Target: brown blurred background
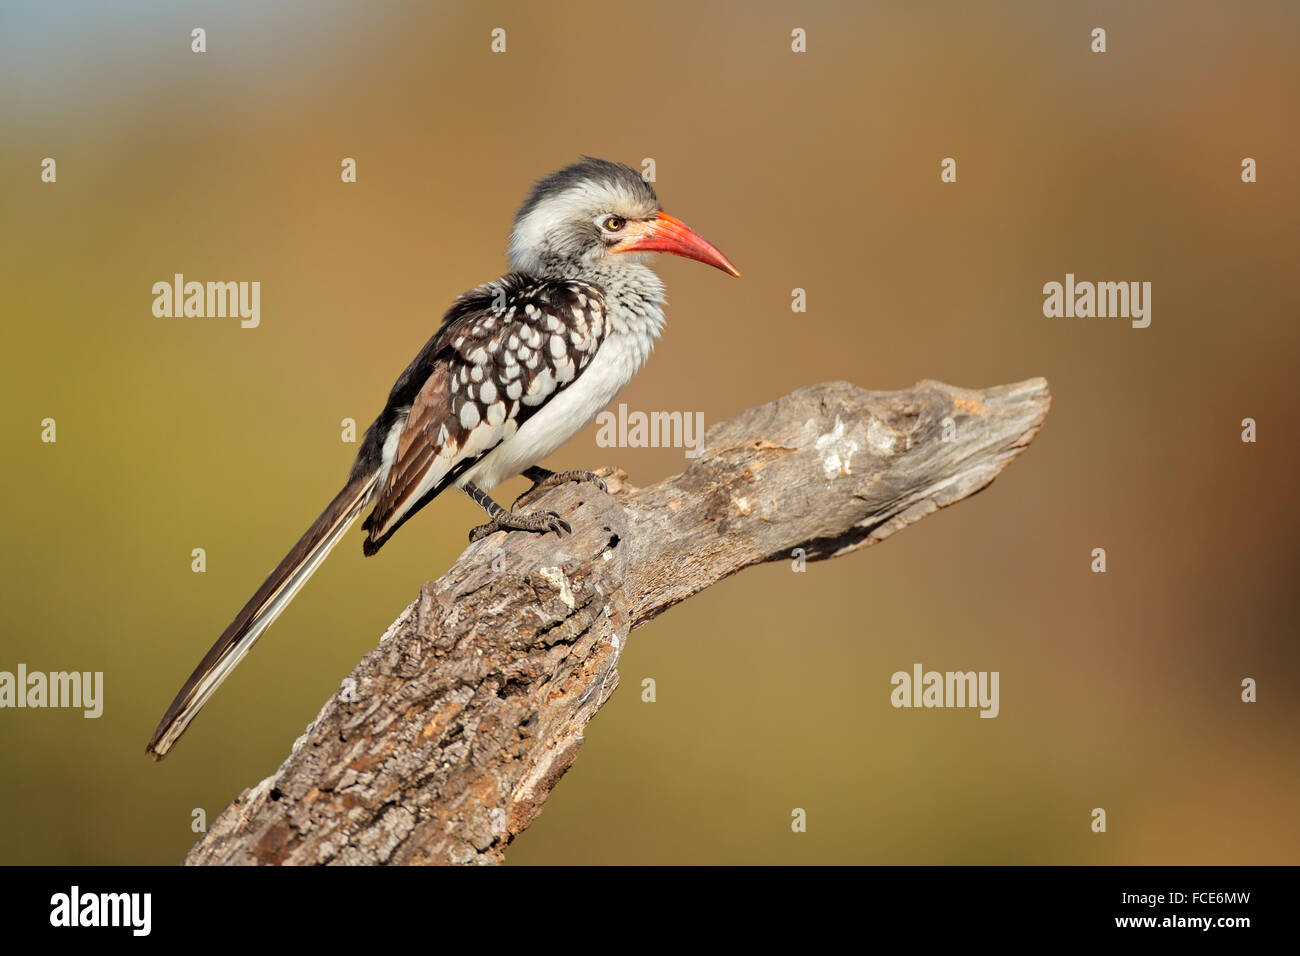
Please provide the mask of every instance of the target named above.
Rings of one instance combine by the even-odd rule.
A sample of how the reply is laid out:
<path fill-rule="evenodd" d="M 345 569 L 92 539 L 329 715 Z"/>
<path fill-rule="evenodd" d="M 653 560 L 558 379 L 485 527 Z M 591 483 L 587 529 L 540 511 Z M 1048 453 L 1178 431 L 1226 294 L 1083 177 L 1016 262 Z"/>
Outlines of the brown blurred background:
<path fill-rule="evenodd" d="M 209 815 L 274 769 L 327 695 L 421 587 L 453 562 L 480 512 L 461 495 L 436 501 L 372 560 L 350 536 L 160 766 L 142 747 L 170 697 L 229 619 L 342 482 L 356 448 L 339 440 L 341 418 L 367 423 L 455 294 L 501 273 L 510 218 L 533 180 L 585 152 L 631 163 L 654 157 L 662 202 L 725 251 L 745 274 L 738 282 L 684 260 L 660 263 L 671 298 L 666 339 L 622 398 L 632 409 L 701 410 L 710 423 L 809 383 L 837 379 L 886 390 L 929 377 L 975 388 L 1046 375 L 1055 398 L 1044 432 L 991 488 L 868 551 L 792 574 L 788 563 L 752 569 L 703 593 L 632 636 L 617 696 L 593 723 L 581 758 L 509 856 L 513 863 L 1300 863 L 1296 608 L 1297 175 L 1300 8 L 1291 3 L 869 4 L 408 4 L 28 3 L 0 6 L 0 306 L 3 310 L 5 543 L 0 571 L 0 670 L 103 670 L 106 712 L 0 710 L 0 862 L 177 863 L 192 842 L 192 809 Z M 1001 715 L 891 709 L 889 676 L 913 665 L 1001 671 Z M 244 331 L 234 319 L 155 319 L 150 286 L 178 271 L 193 279 L 261 281 L 261 327 Z M 1070 272 L 1082 279 L 1152 281 L 1152 324 L 1042 317 L 1042 286 Z M 554 468 L 619 464 L 643 485 L 683 468 L 680 451 L 598 449 L 593 426 L 549 462 Z M 342 157 L 358 159 L 358 184 L 338 181 Z M 1092 548 L 1107 548 L 1109 573 L 1089 573 Z M 940 184 L 939 161 L 957 159 L 958 183 Z M 1108 810 L 1108 833 L 1089 832 L 1091 808 Z M 1240 442 L 1242 418 L 1259 421 L 1259 443 Z M 1239 701 L 1245 676 L 1259 681 L 1259 703 Z M 208 53 L 189 52 L 193 27 L 206 28 Z M 790 833 L 793 807 L 807 809 L 808 833 Z M 807 289 L 808 313 L 790 312 L 792 288 Z M 1245 156 L 1258 160 L 1258 184 L 1240 182 Z M 493 27 L 507 30 L 507 53 L 488 51 Z M 1107 29 L 1108 53 L 1088 51 L 1096 26 Z M 44 417 L 57 419 L 57 444 L 40 443 Z M 656 678 L 658 702 L 640 702 L 642 678 Z M 806 29 L 808 53 L 791 53 L 792 28 Z M 39 180 L 45 156 L 57 159 L 57 184 Z M 191 573 L 194 547 L 207 549 L 207 573 Z"/>

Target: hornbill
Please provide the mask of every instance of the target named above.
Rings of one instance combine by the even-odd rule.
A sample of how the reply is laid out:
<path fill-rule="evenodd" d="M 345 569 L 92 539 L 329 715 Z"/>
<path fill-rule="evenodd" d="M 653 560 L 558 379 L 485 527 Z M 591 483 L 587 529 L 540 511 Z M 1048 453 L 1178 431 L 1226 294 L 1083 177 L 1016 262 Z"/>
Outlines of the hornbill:
<path fill-rule="evenodd" d="M 571 526 L 555 512 L 520 513 L 502 508 L 487 494 L 497 484 L 520 473 L 535 483 L 521 499 L 541 487 L 578 479 L 605 484 L 589 471 L 549 472 L 537 464 L 594 419 L 646 361 L 663 325 L 664 285 L 646 263 L 646 253 L 665 252 L 701 261 L 736 277 L 740 274 L 722 252 L 661 208 L 653 187 L 627 165 L 587 157 L 538 181 L 515 217 L 509 244 L 510 273 L 458 297 L 436 332 L 396 381 L 381 412 L 367 430 L 346 484 L 250 599 L 189 677 L 164 715 L 145 750 L 159 760 L 171 749 L 206 701 L 293 598 L 349 528 L 365 511 L 363 552 L 373 556 L 404 522 L 453 484 L 482 506 L 491 520 L 469 532 L 471 542 L 496 531 L 568 532 Z"/>

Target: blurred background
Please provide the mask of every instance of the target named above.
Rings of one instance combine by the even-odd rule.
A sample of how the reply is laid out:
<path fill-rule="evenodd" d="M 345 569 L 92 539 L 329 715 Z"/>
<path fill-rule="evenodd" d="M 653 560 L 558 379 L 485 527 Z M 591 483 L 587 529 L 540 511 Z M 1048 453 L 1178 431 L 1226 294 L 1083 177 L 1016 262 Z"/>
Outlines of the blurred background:
<path fill-rule="evenodd" d="M 344 417 L 364 428 L 456 294 L 502 273 L 509 221 L 533 180 L 585 153 L 655 167 L 662 203 L 725 251 L 745 275 L 739 282 L 683 259 L 659 263 L 671 297 L 666 338 L 621 399 L 632 409 L 702 411 L 710 424 L 809 383 L 838 379 L 889 390 L 929 377 L 973 388 L 1046 375 L 1055 399 L 1044 431 L 990 489 L 862 553 L 792 573 L 788 562 L 752 569 L 705 592 L 632 635 L 617 695 L 590 727 L 585 750 L 508 860 L 536 863 L 874 863 L 1275 864 L 1300 862 L 1300 678 L 1296 645 L 1297 185 L 1300 7 L 1292 3 L 874 4 L 570 3 L 7 3 L 0 5 L 0 280 L 5 547 L 0 552 L 0 669 L 104 671 L 104 715 L 93 721 L 72 710 L 0 710 L 0 863 L 178 863 L 194 840 L 192 810 L 214 817 L 239 792 L 273 771 L 324 700 L 406 604 L 455 560 L 481 512 L 461 495 L 438 499 L 371 560 L 351 534 L 161 765 L 142 748 L 173 693 L 248 596 L 342 483 L 356 449 L 339 438 Z M 999 670 L 1002 714 L 891 708 L 889 676 L 918 662 L 930 670 Z M 1070 272 L 1083 281 L 1152 281 L 1152 322 L 1044 318 L 1042 285 Z M 155 318 L 151 286 L 179 272 L 193 280 L 261 281 L 261 321 Z M 621 465 L 642 485 L 682 470 L 681 450 L 599 449 L 592 426 L 547 463 L 555 468 Z M 340 183 L 342 158 L 357 159 L 358 183 Z M 1258 703 L 1240 702 L 1242 678 L 1258 680 Z M 1090 53 L 1092 28 L 1106 28 L 1108 53 Z M 957 183 L 939 182 L 942 158 L 957 159 Z M 1090 832 L 1092 808 L 1107 809 L 1108 833 Z M 1240 441 L 1244 417 L 1258 420 L 1259 443 Z M 1258 183 L 1242 184 L 1242 158 L 1257 159 Z M 1107 549 L 1108 573 L 1089 572 L 1095 547 Z M 57 183 L 40 182 L 42 158 L 57 160 Z M 640 702 L 642 678 L 657 680 L 657 703 Z M 206 29 L 207 53 L 190 52 L 192 28 Z M 57 444 L 39 440 L 44 418 L 57 420 Z M 794 807 L 807 810 L 807 833 L 790 832 Z M 807 313 L 791 313 L 793 288 L 807 290 Z M 793 28 L 807 30 L 807 53 L 791 52 Z M 506 53 L 489 51 L 495 27 L 506 29 Z"/>

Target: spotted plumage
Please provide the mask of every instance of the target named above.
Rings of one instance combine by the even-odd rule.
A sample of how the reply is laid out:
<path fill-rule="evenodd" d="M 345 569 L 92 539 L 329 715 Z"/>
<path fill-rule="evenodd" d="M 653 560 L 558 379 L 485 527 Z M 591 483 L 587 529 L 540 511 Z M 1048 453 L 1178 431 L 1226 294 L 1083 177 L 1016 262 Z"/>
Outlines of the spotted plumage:
<path fill-rule="evenodd" d="M 459 297 L 424 348 L 399 377 L 362 443 L 346 484 L 235 617 L 174 698 L 146 749 L 158 759 L 168 752 L 209 697 L 289 603 L 355 521 L 366 513 L 364 553 L 375 554 L 395 531 L 446 488 L 454 484 L 485 509 L 492 520 L 470 532 L 471 541 L 499 531 L 564 532 L 572 527 L 556 512 L 515 513 L 498 505 L 487 492 L 506 479 L 523 473 L 541 487 L 560 480 L 602 480 L 586 471 L 551 473 L 537 466 L 610 403 L 646 360 L 663 326 L 664 286 L 644 261 L 648 253 L 665 252 L 704 262 L 733 275 L 740 275 L 717 249 L 660 208 L 654 189 L 630 166 L 587 158 L 537 182 L 516 216 L 509 243 L 510 274 Z"/>
<path fill-rule="evenodd" d="M 462 295 L 444 318 L 443 325 L 396 384 L 388 404 L 395 412 L 390 423 L 382 415 L 364 441 L 373 445 L 366 457 L 382 455 L 382 445 L 396 432 L 394 458 L 378 491 L 374 509 L 366 522 L 365 554 L 373 554 L 417 510 L 504 441 L 508 441 L 553 395 L 576 382 L 610 332 L 610 319 L 601 288 L 582 280 L 540 278 L 514 273 Z M 423 383 L 417 391 L 410 390 L 415 382 Z"/>

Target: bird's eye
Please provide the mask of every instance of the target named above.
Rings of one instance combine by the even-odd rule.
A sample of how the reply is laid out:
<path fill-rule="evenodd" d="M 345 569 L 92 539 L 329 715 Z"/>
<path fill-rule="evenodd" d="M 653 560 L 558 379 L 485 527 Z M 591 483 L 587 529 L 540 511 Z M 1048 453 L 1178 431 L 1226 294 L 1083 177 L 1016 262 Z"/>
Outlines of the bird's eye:
<path fill-rule="evenodd" d="M 617 232 L 623 229 L 627 220 L 617 216 L 607 216 L 602 223 L 602 228 L 609 232 Z"/>

